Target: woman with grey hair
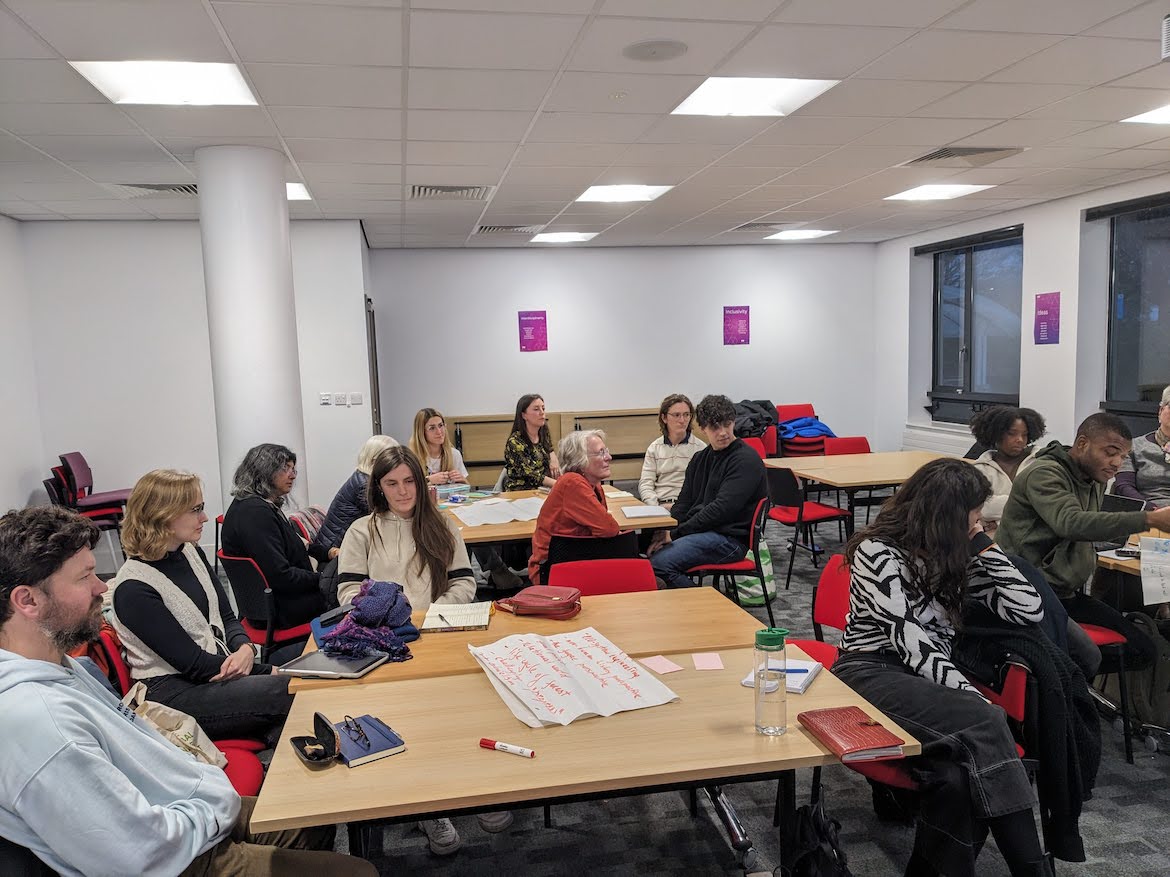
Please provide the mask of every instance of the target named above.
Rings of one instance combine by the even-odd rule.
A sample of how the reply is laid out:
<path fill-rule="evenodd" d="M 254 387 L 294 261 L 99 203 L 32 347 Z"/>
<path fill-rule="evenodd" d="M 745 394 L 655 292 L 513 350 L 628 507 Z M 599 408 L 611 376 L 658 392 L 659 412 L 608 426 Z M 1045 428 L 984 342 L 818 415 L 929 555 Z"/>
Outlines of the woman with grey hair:
<path fill-rule="evenodd" d="M 276 603 L 276 628 L 289 628 L 307 623 L 326 609 L 326 601 L 320 590 L 319 573 L 313 569 L 305 544 L 280 509 L 297 477 L 296 454 L 284 445 L 262 444 L 249 450 L 234 474 L 232 494 L 235 498 L 225 514 L 221 534 L 221 546 L 225 555 L 250 558 L 256 561 L 274 595 Z"/>
<path fill-rule="evenodd" d="M 1170 387 L 1165 387 L 1157 410 L 1158 426 L 1155 431 L 1134 437 L 1130 453 L 1123 461 L 1113 488 L 1114 493 L 1147 502 L 1150 508 L 1159 508 L 1170 505 Z"/>
<path fill-rule="evenodd" d="M 540 584 L 540 566 L 547 558 L 552 536 L 611 538 L 619 534 L 617 521 L 609 514 L 602 484 L 610 475 L 612 457 L 605 445 L 605 433 L 599 430 L 569 432 L 558 445 L 558 456 L 562 472 L 542 506 L 532 540 L 533 552 L 528 565 L 530 582 Z"/>

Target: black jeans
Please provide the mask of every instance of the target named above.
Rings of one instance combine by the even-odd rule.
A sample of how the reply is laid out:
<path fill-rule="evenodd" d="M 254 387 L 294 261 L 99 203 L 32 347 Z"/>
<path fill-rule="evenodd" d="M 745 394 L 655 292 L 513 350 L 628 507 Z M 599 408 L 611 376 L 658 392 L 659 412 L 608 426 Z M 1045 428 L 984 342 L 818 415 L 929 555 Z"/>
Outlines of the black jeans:
<path fill-rule="evenodd" d="M 194 683 L 176 675 L 157 677 L 145 681 L 149 699 L 182 711 L 192 716 L 213 739 L 245 738 L 265 741 L 271 748 L 279 739 L 279 735 L 293 701 L 293 695 L 288 693 L 288 676 L 264 674 L 217 682 Z"/>

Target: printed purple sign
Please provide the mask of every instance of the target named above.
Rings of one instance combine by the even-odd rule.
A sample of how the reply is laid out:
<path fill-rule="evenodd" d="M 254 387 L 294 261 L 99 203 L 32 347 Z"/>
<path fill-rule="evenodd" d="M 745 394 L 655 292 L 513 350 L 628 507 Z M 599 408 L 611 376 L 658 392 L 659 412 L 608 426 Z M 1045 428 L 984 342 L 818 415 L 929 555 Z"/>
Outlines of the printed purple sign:
<path fill-rule="evenodd" d="M 1058 291 L 1039 294 L 1035 295 L 1035 308 L 1034 341 L 1035 345 L 1058 344 L 1060 335 L 1060 299 L 1061 293 Z"/>
<path fill-rule="evenodd" d="M 518 311 L 520 352 L 536 351 L 547 351 L 548 347 L 546 311 Z"/>
<path fill-rule="evenodd" d="M 724 306 L 723 311 L 723 329 L 724 345 L 746 345 L 750 343 L 750 306 Z"/>

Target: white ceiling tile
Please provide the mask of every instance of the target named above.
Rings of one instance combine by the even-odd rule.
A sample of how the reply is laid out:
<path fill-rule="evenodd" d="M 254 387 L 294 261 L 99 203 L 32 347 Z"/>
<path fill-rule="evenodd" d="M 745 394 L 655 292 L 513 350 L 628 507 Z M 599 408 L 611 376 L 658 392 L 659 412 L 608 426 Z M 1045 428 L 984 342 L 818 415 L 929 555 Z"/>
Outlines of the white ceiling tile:
<path fill-rule="evenodd" d="M 297 162 L 351 162 L 359 164 L 400 164 L 402 160 L 402 145 L 400 141 L 392 140 L 332 139 L 312 139 L 290 138 L 285 141 Z"/>
<path fill-rule="evenodd" d="M 1086 161 L 1106 155 L 1113 151 L 1108 149 L 1096 149 L 1084 147 L 1075 148 L 1043 146 L 1028 150 L 1020 154 L 1000 160 L 997 164 L 1003 167 L 1027 167 L 1066 168 L 1077 162 Z"/>
<path fill-rule="evenodd" d="M 1037 119 L 1014 119 L 987 128 L 978 133 L 958 140 L 956 145 L 978 147 L 1031 147 L 1044 145 L 1094 127 L 1095 123 L 1080 121 Z"/>
<path fill-rule="evenodd" d="M 108 199 L 112 196 L 107 189 L 74 175 L 72 181 L 36 182 L 17 182 L 0 179 L 0 198 L 14 197 L 39 202 L 47 201 L 70 201 L 82 199 Z"/>
<path fill-rule="evenodd" d="M 777 15 L 777 20 L 784 22 L 835 24 L 843 22 L 859 25 L 883 25 L 903 27 L 925 27 L 969 0 L 882 0 L 878 3 L 871 0 L 793 0 Z"/>
<path fill-rule="evenodd" d="M 68 60 L 143 60 L 154 59 L 227 62 L 232 60 L 202 4 L 181 0 L 47 0 L 6 0 L 8 6 Z"/>
<path fill-rule="evenodd" d="M 731 146 L 739 144 L 751 139 L 774 124 L 776 120 L 772 118 L 673 116 L 661 117 L 641 138 L 639 142 L 650 143 L 706 144 Z"/>
<path fill-rule="evenodd" d="M 148 219 L 149 217 L 132 201 L 112 199 L 107 197 L 106 199 L 93 199 L 70 201 L 42 201 L 41 204 L 49 209 L 74 217 L 101 218 L 111 217 Z"/>
<path fill-rule="evenodd" d="M 202 147 L 228 145 L 258 146 L 283 152 L 280 142 L 274 137 L 259 137 L 219 135 L 203 137 L 174 137 L 158 138 L 163 147 L 173 155 L 183 161 L 192 161 L 195 150 Z"/>
<path fill-rule="evenodd" d="M 871 80 L 854 78 L 844 81 L 797 111 L 793 116 L 860 117 L 892 117 L 905 115 L 963 87 L 961 82 L 931 82 L 907 80 Z"/>
<path fill-rule="evenodd" d="M 537 167 L 512 165 L 503 181 L 507 184 L 555 185 L 560 184 L 587 187 L 597 176 L 600 169 L 587 167 Z"/>
<path fill-rule="evenodd" d="M 327 107 L 271 107 L 269 111 L 281 134 L 287 138 L 322 138 L 396 140 L 401 136 L 401 110 L 391 109 Z"/>
<path fill-rule="evenodd" d="M 1147 67 L 1143 70 L 1120 78 L 1110 83 L 1110 87 L 1144 88 L 1165 90 L 1170 88 L 1170 64 L 1160 63 Z M 1152 54 L 1156 54 L 1156 48 Z"/>
<path fill-rule="evenodd" d="M 233 46 L 245 62 L 266 62 L 311 64 L 399 66 L 402 58 L 401 13 L 392 9 L 272 5 L 251 3 L 215 2 L 213 6 Z"/>
<path fill-rule="evenodd" d="M 554 3 L 550 3 L 546 0 L 411 0 L 411 8 L 416 9 L 436 9 L 462 11 L 536 13 L 556 12 L 570 14 L 584 15 L 590 12 L 594 5 L 594 0 L 558 0 Z M 305 2 L 315 2 L 315 0 L 305 0 Z M 338 0 L 338 2 L 347 2 L 347 0 Z"/>
<path fill-rule="evenodd" d="M 720 76 L 763 76 L 832 79 L 844 79 L 913 35 L 914 30 L 885 27 L 864 27 L 788 24 L 766 26 L 718 70 Z"/>
<path fill-rule="evenodd" d="M 199 202 L 197 198 L 145 198 L 134 202 L 142 210 L 157 218 L 175 219 L 199 217 Z"/>
<path fill-rule="evenodd" d="M 0 59 L 40 59 L 57 57 L 22 22 L 2 8 L 0 8 Z"/>
<path fill-rule="evenodd" d="M 749 145 L 737 148 L 720 162 L 724 164 L 733 164 L 746 167 L 765 167 L 794 168 L 799 167 L 822 156 L 834 147 L 824 146 Z"/>
<path fill-rule="evenodd" d="M 105 98 L 65 62 L 42 60 L 0 60 L 0 102 L 73 103 L 108 103 Z"/>
<path fill-rule="evenodd" d="M 13 218 L 27 218 L 31 217 L 46 218 L 61 218 L 62 214 L 57 213 L 36 203 L 20 200 L 0 200 L 0 214 Z"/>
<path fill-rule="evenodd" d="M 1157 108 L 1166 103 L 1166 96 L 1152 90 L 1131 88 L 1097 87 L 1027 113 L 1028 118 L 1062 119 L 1107 122 L 1113 122 Z"/>
<path fill-rule="evenodd" d="M 586 71 L 644 73 L 683 73 L 709 75 L 723 58 L 752 32 L 752 26 L 745 24 L 705 22 L 665 21 L 661 19 L 604 18 L 593 20 L 569 62 L 568 69 Z M 650 40 L 676 40 L 687 44 L 687 51 L 676 58 L 651 62 L 628 59 L 623 54 L 623 49 L 632 44 Z"/>
<path fill-rule="evenodd" d="M 914 146 L 879 146 L 861 147 L 845 146 L 825 154 L 809 165 L 813 167 L 830 168 L 876 169 L 887 168 L 918 157 L 921 148 Z"/>
<path fill-rule="evenodd" d="M 154 184 L 173 183 L 189 184 L 195 181 L 195 176 L 180 163 L 172 160 L 152 162 L 74 162 L 70 165 L 80 173 L 98 183 L 150 183 Z"/>
<path fill-rule="evenodd" d="M 1072 163 L 1074 167 L 1083 168 L 1119 169 L 1128 170 L 1145 168 L 1162 163 L 1166 158 L 1166 154 L 1160 150 L 1138 149 L 1126 149 L 1114 151 L 1104 155 Z"/>
<path fill-rule="evenodd" d="M 9 162 L 23 163 L 34 162 L 43 156 L 36 149 L 16 137 L 0 133 L 0 163 Z M 28 142 L 32 142 L 31 138 Z"/>
<path fill-rule="evenodd" d="M 38 154 L 34 160 L 25 162 L 0 162 L 0 183 L 30 183 L 75 182 L 79 177 L 68 168 L 57 162 Z"/>
<path fill-rule="evenodd" d="M 975 83 L 932 103 L 913 111 L 911 115 L 922 117 L 942 117 L 999 119 L 1013 117 L 1036 109 L 1071 96 L 1081 90 L 1082 86 L 1057 84 L 1029 84 Z"/>
<path fill-rule="evenodd" d="M 534 114 L 522 111 L 473 111 L 419 110 L 411 109 L 408 116 L 407 126 L 409 138 L 413 140 L 498 141 L 519 141 L 527 129 Z"/>
<path fill-rule="evenodd" d="M 579 144 L 557 143 L 525 143 L 521 148 L 515 164 L 519 166 L 573 166 L 606 167 L 616 160 L 626 148 L 626 144 Z"/>
<path fill-rule="evenodd" d="M 330 107 L 375 107 L 392 108 L 401 106 L 401 71 L 394 68 L 252 63 L 246 65 L 262 101 L 268 105 Z"/>
<path fill-rule="evenodd" d="M 942 146 L 969 136 L 990 126 L 992 121 L 985 119 L 920 118 L 906 118 L 896 120 L 854 140 L 851 146 Z"/>
<path fill-rule="evenodd" d="M 228 135 L 233 136 L 271 136 L 275 131 L 262 109 L 251 106 L 227 107 L 195 107 L 127 106 L 124 111 L 149 134 L 156 137 L 194 137 Z"/>
<path fill-rule="evenodd" d="M 1167 12 L 1163 0 L 1152 0 L 1125 13 L 1118 15 L 1087 31 L 1085 35 L 1141 39 L 1155 38 L 1160 34 L 1162 18 Z"/>
<path fill-rule="evenodd" d="M 658 114 L 669 113 L 704 81 L 704 77 L 689 75 L 640 75 L 629 73 L 567 72 L 561 76 L 544 108 L 553 111 L 650 113 Z"/>
<path fill-rule="evenodd" d="M 298 161 L 298 166 L 312 188 L 316 183 L 347 182 L 377 184 L 395 184 L 401 182 L 402 172 L 399 166 L 383 164 L 373 165 L 354 165 L 347 163 L 336 163 L 302 162 Z"/>
<path fill-rule="evenodd" d="M 623 113 L 593 114 L 554 112 L 543 112 L 538 118 L 527 138 L 529 142 L 604 143 L 634 143 L 656 122 L 657 116 Z"/>
<path fill-rule="evenodd" d="M 949 31 L 922 31 L 896 47 L 863 70 L 862 77 L 869 79 L 904 79 L 950 81 L 971 81 L 979 79 L 1052 45 L 1061 38 L 1055 36 Z"/>
<path fill-rule="evenodd" d="M 696 175 L 689 183 L 704 187 L 713 187 L 725 185 L 732 186 L 759 186 L 776 179 L 780 173 L 776 168 L 768 168 L 722 166 L 713 166 Z"/>
<path fill-rule="evenodd" d="M 405 180 L 408 185 L 454 185 L 464 186 L 497 185 L 500 175 L 500 168 L 471 165 L 432 165 L 413 164 L 407 167 L 405 173 Z"/>
<path fill-rule="evenodd" d="M 475 143 L 432 141 L 409 141 L 406 146 L 407 164 L 412 165 L 422 164 L 429 165 L 440 165 L 444 164 L 467 165 L 475 164 L 481 167 L 497 167 L 501 169 L 507 164 L 516 150 L 516 145 L 511 143 Z"/>
<path fill-rule="evenodd" d="M 139 133 L 133 122 L 118 108 L 109 104 L 19 103 L 0 103 L 0 127 L 19 135 L 62 134 L 132 134 Z"/>
<path fill-rule="evenodd" d="M 502 69 L 515 70 L 558 70 L 585 19 L 581 17 L 530 14 L 516 15 L 420 11 L 412 13 L 410 19 L 410 64 L 417 67 Z"/>
<path fill-rule="evenodd" d="M 784 118 L 752 140 L 752 145 L 776 144 L 781 145 L 812 145 L 835 146 L 843 145 L 886 124 L 890 120 L 882 117 L 830 117 L 797 115 Z"/>
<path fill-rule="evenodd" d="M 781 0 L 721 0 L 714 2 L 707 0 L 605 0 L 601 10 L 601 15 L 643 18 L 657 18 L 756 22 L 764 20 L 782 4 Z"/>
<path fill-rule="evenodd" d="M 600 172 L 593 183 L 599 185 L 630 184 L 665 185 L 678 185 L 698 171 L 703 165 L 643 166 L 619 163 Z"/>
<path fill-rule="evenodd" d="M 408 102 L 410 109 L 535 110 L 540 104 L 554 75 L 549 72 L 494 70 L 419 69 L 411 68 L 408 82 Z"/>
<path fill-rule="evenodd" d="M 631 165 L 664 166 L 676 164 L 706 164 L 716 160 L 727 152 L 726 147 L 695 144 L 632 144 L 620 157 L 620 163 Z"/>
<path fill-rule="evenodd" d="M 1097 85 L 1134 73 L 1158 61 L 1158 46 L 1152 42 L 1107 38 L 1071 37 L 1002 70 L 990 77 L 992 81 L 1007 82 Z"/>
<path fill-rule="evenodd" d="M 984 31 L 1001 31 L 1021 33 L 1058 34 L 1076 34 L 1113 16 L 1128 11 L 1136 0 L 1029 0 L 1025 4 L 1012 0 L 974 0 L 961 9 L 942 19 L 934 27 Z"/>
<path fill-rule="evenodd" d="M 165 158 L 167 154 L 147 138 L 139 135 L 37 135 L 26 138 L 28 142 L 62 162 L 83 161 L 150 161 Z"/>

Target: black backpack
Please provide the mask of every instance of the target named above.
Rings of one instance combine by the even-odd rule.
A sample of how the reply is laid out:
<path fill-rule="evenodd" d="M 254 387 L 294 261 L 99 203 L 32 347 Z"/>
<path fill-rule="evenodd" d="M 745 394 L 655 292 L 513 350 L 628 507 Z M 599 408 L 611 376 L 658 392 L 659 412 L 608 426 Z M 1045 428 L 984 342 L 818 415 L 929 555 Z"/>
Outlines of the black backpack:
<path fill-rule="evenodd" d="M 792 824 L 784 830 L 783 848 L 788 850 L 789 867 L 776 868 L 775 877 L 853 877 L 838 838 L 841 823 L 825 814 L 822 793 L 813 803 L 800 807 L 796 812 Z"/>
<path fill-rule="evenodd" d="M 1170 729 L 1170 646 L 1170 642 L 1162 635 L 1156 622 L 1145 613 L 1134 612 L 1127 615 L 1128 620 L 1151 638 L 1155 645 L 1156 659 L 1151 666 L 1144 669 L 1127 671 L 1126 678 L 1129 700 L 1127 712 L 1139 723 Z M 1120 697 L 1116 674 L 1111 674 L 1106 681 L 1104 693 L 1115 703 L 1120 705 Z"/>

